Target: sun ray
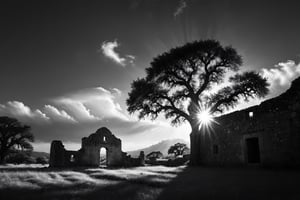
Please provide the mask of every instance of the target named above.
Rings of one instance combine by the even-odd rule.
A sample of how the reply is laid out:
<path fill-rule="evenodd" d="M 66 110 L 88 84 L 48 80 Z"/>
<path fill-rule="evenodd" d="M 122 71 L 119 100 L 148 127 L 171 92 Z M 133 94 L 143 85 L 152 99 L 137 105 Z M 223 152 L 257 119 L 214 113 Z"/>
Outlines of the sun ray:
<path fill-rule="evenodd" d="M 212 123 L 217 123 L 215 119 L 214 118 L 214 117 L 210 111 L 210 109 L 202 109 L 204 110 L 199 110 L 199 111 L 197 115 L 198 120 L 199 124 L 199 130 L 203 128 L 206 130 L 208 130 L 212 129 Z"/>

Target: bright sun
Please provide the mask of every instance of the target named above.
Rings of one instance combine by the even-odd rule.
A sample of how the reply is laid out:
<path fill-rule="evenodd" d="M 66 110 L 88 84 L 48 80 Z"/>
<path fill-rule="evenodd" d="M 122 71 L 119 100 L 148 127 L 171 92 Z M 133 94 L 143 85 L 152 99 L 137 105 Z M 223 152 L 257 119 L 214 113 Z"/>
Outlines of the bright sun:
<path fill-rule="evenodd" d="M 204 125 L 206 126 L 210 124 L 211 122 L 212 120 L 213 122 L 213 117 L 208 110 L 203 110 L 205 111 L 201 111 L 198 115 L 198 119 L 200 123 L 200 127 L 199 128 Z"/>

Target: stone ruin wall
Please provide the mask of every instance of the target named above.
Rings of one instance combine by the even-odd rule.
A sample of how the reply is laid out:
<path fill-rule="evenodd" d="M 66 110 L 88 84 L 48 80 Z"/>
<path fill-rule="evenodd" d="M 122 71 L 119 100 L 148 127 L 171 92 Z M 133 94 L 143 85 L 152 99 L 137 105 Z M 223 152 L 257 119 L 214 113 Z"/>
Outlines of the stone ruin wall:
<path fill-rule="evenodd" d="M 50 156 L 50 167 L 61 167 L 84 166 L 99 167 L 100 161 L 100 149 L 105 147 L 106 151 L 106 162 L 107 166 L 111 167 L 116 166 L 139 166 L 144 164 L 144 157 L 143 153 L 137 158 L 132 158 L 122 151 L 121 146 L 121 140 L 112 134 L 107 128 L 104 127 L 99 129 L 94 133 L 87 137 L 82 138 L 82 145 L 80 150 L 76 151 L 69 151 L 65 149 L 63 143 L 60 141 L 56 140 L 51 143 Z"/>
<path fill-rule="evenodd" d="M 104 128 L 100 129 L 98 129 L 96 133 L 91 134 L 90 136 L 86 138 L 87 137 L 82 138 L 82 149 L 81 147 L 80 151 L 82 154 L 80 162 L 82 165 L 95 166 L 99 165 L 100 161 L 100 158 L 99 153 L 101 148 L 105 148 L 106 149 L 107 159 L 107 165 L 110 166 L 117 166 L 122 165 L 122 158 L 121 141 L 120 139 L 115 137 L 108 129 Z"/>
<path fill-rule="evenodd" d="M 248 164 L 247 149 L 246 140 L 250 138 L 258 138 L 260 155 L 260 164 L 266 166 L 300 166 L 300 77 L 293 82 L 291 88 L 285 93 L 276 98 L 265 101 L 258 106 L 251 107 L 242 111 L 238 111 L 216 118 L 217 123 L 213 123 L 211 131 L 201 131 L 202 135 L 200 149 L 201 160 L 203 164 L 226 165 L 241 165 Z"/>

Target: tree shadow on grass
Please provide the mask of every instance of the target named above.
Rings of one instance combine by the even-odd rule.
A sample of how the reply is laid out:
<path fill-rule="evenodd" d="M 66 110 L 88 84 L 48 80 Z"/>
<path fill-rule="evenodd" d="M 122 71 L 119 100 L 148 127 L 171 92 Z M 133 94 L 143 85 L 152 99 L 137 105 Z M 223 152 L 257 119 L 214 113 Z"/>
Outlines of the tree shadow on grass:
<path fill-rule="evenodd" d="M 300 199 L 300 192 L 299 188 L 300 182 L 300 171 L 294 170 L 255 169 L 247 168 L 228 168 L 206 167 L 188 167 L 174 179 L 170 183 L 162 192 L 156 200 L 184 200 L 223 199 L 259 199 L 265 200 L 270 199 Z"/>

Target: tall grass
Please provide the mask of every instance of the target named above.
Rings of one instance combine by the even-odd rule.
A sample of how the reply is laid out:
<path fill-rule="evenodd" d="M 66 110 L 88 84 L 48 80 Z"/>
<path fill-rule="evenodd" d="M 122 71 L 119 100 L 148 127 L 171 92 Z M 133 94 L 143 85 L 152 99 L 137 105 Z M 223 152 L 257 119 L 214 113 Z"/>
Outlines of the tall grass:
<path fill-rule="evenodd" d="M 0 199 L 6 198 L 15 199 L 58 199 L 62 198 L 73 199 L 95 199 L 100 196 L 103 199 L 155 199 L 170 180 L 171 180 L 184 168 L 180 167 L 168 167 L 160 166 L 127 168 L 113 169 L 93 168 L 85 169 L 79 168 L 64 170 L 52 170 L 43 166 L 27 166 L 29 165 L 18 166 L 8 165 L 10 166 L 0 167 Z"/>

